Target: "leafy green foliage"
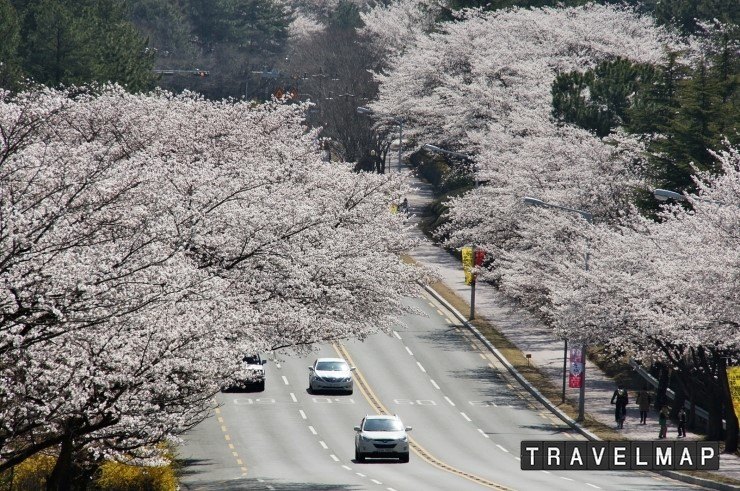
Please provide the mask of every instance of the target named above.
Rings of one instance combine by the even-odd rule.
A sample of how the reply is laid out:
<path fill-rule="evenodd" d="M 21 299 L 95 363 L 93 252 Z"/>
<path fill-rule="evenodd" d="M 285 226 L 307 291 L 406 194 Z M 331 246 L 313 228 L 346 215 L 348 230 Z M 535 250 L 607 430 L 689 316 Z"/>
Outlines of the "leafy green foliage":
<path fill-rule="evenodd" d="M 635 65 L 619 59 L 602 63 L 594 69 L 584 73 L 576 72 L 560 74 L 553 84 L 553 116 L 565 122 L 575 124 L 603 137 L 618 127 L 623 127 L 627 132 L 654 135 L 648 142 L 648 175 L 656 186 L 679 191 L 692 190 L 695 167 L 703 171 L 715 171 L 716 162 L 711 152 L 723 149 L 725 139 L 735 145 L 738 141 L 737 127 L 740 120 L 738 93 L 739 75 L 736 37 L 731 30 L 725 30 L 714 39 L 713 49 L 692 68 L 676 64 L 676 54 L 671 54 L 664 65 L 657 67 Z M 640 206 L 646 209 L 655 206 L 654 199 L 640 200 Z"/>
<path fill-rule="evenodd" d="M 128 21 L 123 3 L 113 0 L 37 0 L 15 1 L 5 2 L 2 7 L 8 14 L 8 19 L 18 18 L 18 42 L 14 44 L 11 30 L 11 42 L 1 49 L 15 52 L 8 52 L 9 59 L 16 59 L 19 68 L 15 76 L 16 83 L 21 76 L 29 77 L 35 82 L 53 86 L 98 82 L 116 82 L 126 86 L 131 91 L 147 90 L 153 87 L 155 77 L 152 71 L 153 57 L 147 50 L 146 42 Z M 13 81 L 3 81 L 4 85 Z"/>
<path fill-rule="evenodd" d="M 553 116 L 560 120 L 578 125 L 602 137 L 607 135 L 616 127 L 630 124 L 628 109 L 630 105 L 630 97 L 643 86 L 652 84 L 656 72 L 651 66 L 634 64 L 627 60 L 619 58 L 615 60 L 602 62 L 594 69 L 584 73 L 576 72 L 560 74 L 553 84 L 552 92 L 553 98 Z"/>

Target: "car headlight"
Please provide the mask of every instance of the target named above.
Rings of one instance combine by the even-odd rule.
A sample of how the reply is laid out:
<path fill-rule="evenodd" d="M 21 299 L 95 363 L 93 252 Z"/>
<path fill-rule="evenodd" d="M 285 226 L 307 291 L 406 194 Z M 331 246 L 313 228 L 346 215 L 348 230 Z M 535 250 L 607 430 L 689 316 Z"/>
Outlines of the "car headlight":
<path fill-rule="evenodd" d="M 361 434 L 360 436 L 360 440 L 365 442 L 369 442 L 373 440 L 372 439 L 365 436 Z"/>

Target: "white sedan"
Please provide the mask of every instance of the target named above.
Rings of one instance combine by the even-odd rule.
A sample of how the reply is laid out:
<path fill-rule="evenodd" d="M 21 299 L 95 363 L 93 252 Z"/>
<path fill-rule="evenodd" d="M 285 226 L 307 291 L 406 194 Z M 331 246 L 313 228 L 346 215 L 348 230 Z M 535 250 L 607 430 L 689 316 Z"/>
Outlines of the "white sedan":
<path fill-rule="evenodd" d="M 352 394 L 353 390 L 353 381 L 352 372 L 356 367 L 350 367 L 344 359 L 338 358 L 318 358 L 309 369 L 309 391 L 314 392 L 322 390 L 332 390 L 343 391 Z"/>

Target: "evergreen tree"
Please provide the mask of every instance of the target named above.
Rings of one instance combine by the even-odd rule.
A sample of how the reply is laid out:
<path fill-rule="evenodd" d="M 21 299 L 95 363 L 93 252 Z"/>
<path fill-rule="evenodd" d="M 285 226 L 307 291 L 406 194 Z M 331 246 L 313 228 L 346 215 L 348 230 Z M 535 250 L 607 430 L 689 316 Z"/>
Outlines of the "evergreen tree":
<path fill-rule="evenodd" d="M 0 88 L 15 88 L 19 81 L 20 77 L 20 70 L 18 56 L 18 48 L 20 41 L 20 28 L 17 14 L 15 9 L 9 0 L 0 0 Z"/>
<path fill-rule="evenodd" d="M 20 41 L 18 51 L 21 66 L 26 75 L 35 82 L 51 86 L 78 84 L 116 82 L 125 86 L 132 91 L 152 89 L 155 78 L 152 71 L 153 59 L 146 49 L 146 42 L 127 20 L 127 14 L 123 3 L 113 0 L 26 0 L 13 2 L 20 17 Z"/>
<path fill-rule="evenodd" d="M 629 109 L 633 95 L 639 91 L 643 85 L 652 83 L 655 76 L 655 70 L 647 65 L 634 64 L 628 60 L 618 58 L 612 61 L 604 61 L 595 68 L 584 73 L 576 72 L 565 73 L 557 76 L 552 88 L 553 104 L 553 116 L 557 119 L 580 126 L 602 137 L 608 135 L 615 127 L 630 125 Z"/>

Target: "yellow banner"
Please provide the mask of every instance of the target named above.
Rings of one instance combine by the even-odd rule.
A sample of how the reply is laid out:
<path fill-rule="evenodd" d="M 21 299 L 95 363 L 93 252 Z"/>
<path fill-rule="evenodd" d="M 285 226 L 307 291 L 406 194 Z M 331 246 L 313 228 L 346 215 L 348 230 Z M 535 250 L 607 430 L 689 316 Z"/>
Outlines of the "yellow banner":
<path fill-rule="evenodd" d="M 473 267 L 474 261 L 474 256 L 473 247 L 467 246 L 461 248 L 463 268 L 464 269 L 465 279 L 466 284 L 468 285 L 472 284 L 473 280 L 473 275 L 471 271 Z"/>
<path fill-rule="evenodd" d="M 740 418 L 740 366 L 733 367 L 726 367 L 728 382 L 733 403 L 734 410 L 736 415 L 739 420 Z"/>

